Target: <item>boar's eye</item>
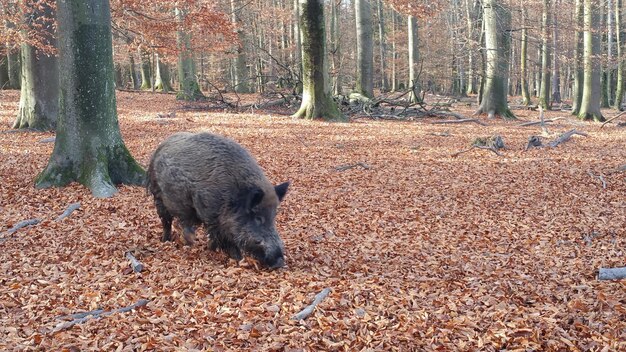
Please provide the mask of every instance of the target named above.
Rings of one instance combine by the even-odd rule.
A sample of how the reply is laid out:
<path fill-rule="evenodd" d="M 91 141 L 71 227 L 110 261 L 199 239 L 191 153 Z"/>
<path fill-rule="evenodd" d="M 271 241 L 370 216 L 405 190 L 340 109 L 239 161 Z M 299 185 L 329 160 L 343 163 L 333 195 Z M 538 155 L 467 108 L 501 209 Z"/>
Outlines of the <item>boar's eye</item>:
<path fill-rule="evenodd" d="M 254 220 L 257 225 L 261 225 L 265 223 L 265 218 L 261 216 L 255 216 Z"/>

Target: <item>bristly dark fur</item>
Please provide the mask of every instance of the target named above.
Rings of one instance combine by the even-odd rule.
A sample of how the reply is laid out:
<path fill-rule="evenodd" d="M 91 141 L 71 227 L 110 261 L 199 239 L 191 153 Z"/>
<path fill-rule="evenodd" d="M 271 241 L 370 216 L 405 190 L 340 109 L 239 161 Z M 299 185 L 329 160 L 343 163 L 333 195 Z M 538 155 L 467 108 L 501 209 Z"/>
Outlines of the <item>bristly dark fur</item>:
<path fill-rule="evenodd" d="M 197 225 L 203 224 L 211 239 L 210 248 L 214 250 L 220 249 L 235 259 L 241 259 L 242 252 L 250 254 L 268 267 L 278 267 L 284 265 L 283 252 L 283 244 L 275 228 L 274 221 L 278 205 L 286 193 L 289 183 L 274 186 L 270 183 L 253 157 L 242 147 L 230 139 L 207 133 L 177 133 L 166 139 L 157 149 L 151 159 L 147 174 L 147 190 L 154 196 L 156 208 L 163 225 L 163 241 L 171 241 L 171 225 L 173 218 L 178 218 L 185 230 L 185 240 Z"/>

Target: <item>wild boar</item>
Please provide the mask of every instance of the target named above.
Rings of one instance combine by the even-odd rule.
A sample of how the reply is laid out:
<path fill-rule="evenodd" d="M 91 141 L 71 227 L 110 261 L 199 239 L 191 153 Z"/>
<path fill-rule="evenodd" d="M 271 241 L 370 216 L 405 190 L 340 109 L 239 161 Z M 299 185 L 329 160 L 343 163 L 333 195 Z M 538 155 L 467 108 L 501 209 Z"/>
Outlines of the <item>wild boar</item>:
<path fill-rule="evenodd" d="M 190 133 L 184 132 L 174 134 L 161 143 L 152 156 L 147 173 L 147 190 L 153 194 L 157 212 L 162 222 L 163 230 L 162 241 L 170 241 L 172 221 L 177 217 L 183 228 L 183 236 L 188 243 L 193 241 L 195 229 L 198 225 L 204 225 L 210 240 L 210 249 L 223 251 L 235 260 L 242 260 L 242 253 L 249 254 L 263 265 L 272 269 L 284 266 L 284 245 L 275 227 L 275 219 L 279 203 L 285 198 L 289 185 L 289 181 L 276 186 L 271 184 L 254 158 L 241 146 L 234 141 L 221 136 L 208 133 Z"/>

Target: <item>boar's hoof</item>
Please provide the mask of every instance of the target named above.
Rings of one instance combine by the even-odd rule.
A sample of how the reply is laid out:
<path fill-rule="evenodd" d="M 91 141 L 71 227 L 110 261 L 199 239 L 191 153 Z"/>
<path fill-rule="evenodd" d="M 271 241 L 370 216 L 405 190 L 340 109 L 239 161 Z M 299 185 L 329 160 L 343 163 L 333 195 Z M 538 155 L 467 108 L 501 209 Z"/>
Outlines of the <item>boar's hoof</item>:
<path fill-rule="evenodd" d="M 185 227 L 183 230 L 183 237 L 185 244 L 189 246 L 193 245 L 196 239 L 196 237 L 194 229 L 189 227 Z"/>

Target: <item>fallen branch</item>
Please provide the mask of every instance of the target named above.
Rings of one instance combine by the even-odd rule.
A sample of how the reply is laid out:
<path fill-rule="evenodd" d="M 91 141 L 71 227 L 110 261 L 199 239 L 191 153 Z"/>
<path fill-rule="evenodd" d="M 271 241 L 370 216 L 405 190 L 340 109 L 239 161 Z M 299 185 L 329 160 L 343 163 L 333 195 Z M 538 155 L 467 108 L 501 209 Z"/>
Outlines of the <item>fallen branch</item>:
<path fill-rule="evenodd" d="M 600 280 L 614 280 L 625 279 L 626 277 L 626 267 L 619 267 L 617 268 L 601 268 L 599 269 L 598 278 Z"/>
<path fill-rule="evenodd" d="M 69 205 L 67 209 L 58 217 L 54 220 L 56 221 L 59 221 L 71 215 L 71 213 L 80 208 L 80 202 L 76 202 L 78 203 L 73 203 Z"/>
<path fill-rule="evenodd" d="M 450 156 L 455 157 L 456 157 L 461 154 L 468 152 L 474 149 L 478 149 L 489 150 L 493 152 L 497 155 L 499 156 L 503 156 L 503 154 L 497 151 L 495 148 L 487 146 L 481 146 L 473 145 L 473 146 L 469 148 L 455 153 Z"/>
<path fill-rule="evenodd" d="M 51 143 L 55 142 L 56 138 L 57 137 L 47 137 L 49 138 L 45 138 L 39 141 L 39 143 Z"/>
<path fill-rule="evenodd" d="M 340 172 L 345 171 L 349 169 L 354 168 L 359 166 L 363 168 L 364 169 L 368 169 L 372 168 L 368 165 L 364 163 L 360 162 L 357 163 L 348 165 L 345 165 L 337 166 L 335 169 Z"/>
<path fill-rule="evenodd" d="M 16 224 L 11 228 L 6 231 L 6 234 L 12 234 L 18 230 L 22 228 L 35 225 L 41 222 L 41 219 L 37 218 L 33 219 L 30 219 L 22 221 L 21 221 Z"/>
<path fill-rule="evenodd" d="M 130 262 L 132 268 L 134 272 L 140 272 L 143 270 L 144 266 L 141 262 L 137 260 L 131 252 L 132 251 L 127 251 L 125 254 L 125 256 Z"/>
<path fill-rule="evenodd" d="M 527 122 L 520 124 L 516 125 L 519 127 L 531 126 L 538 125 L 539 125 L 543 122 L 539 121 L 530 121 L 532 122 Z M 564 117 L 557 117 L 557 118 L 546 120 L 544 120 L 544 123 L 549 123 L 564 119 Z"/>
<path fill-rule="evenodd" d="M 566 132 L 562 134 L 556 139 L 548 144 L 548 146 L 553 147 L 555 147 L 562 143 L 566 142 L 567 141 L 574 135 L 588 136 L 588 134 L 575 130 L 577 129 L 573 129 L 571 130 Z"/>
<path fill-rule="evenodd" d="M 143 299 L 132 305 L 110 311 L 98 310 L 82 313 L 78 313 L 68 316 L 74 318 L 73 320 L 61 323 L 56 326 L 51 332 L 57 332 L 66 329 L 70 328 L 76 324 L 80 324 L 90 319 L 98 319 L 116 313 L 123 313 L 128 312 L 139 307 L 144 306 L 150 301 Z"/>
<path fill-rule="evenodd" d="M 306 319 L 313 312 L 314 308 L 322 302 L 328 295 L 331 291 L 331 289 L 330 288 L 326 288 L 323 290 L 315 296 L 314 300 L 310 305 L 306 307 L 301 311 L 292 317 L 292 320 L 296 320 L 298 321 Z"/>
<path fill-rule="evenodd" d="M 606 189 L 606 182 L 603 176 L 604 175 L 594 175 L 591 170 L 588 170 L 587 173 L 593 178 L 594 178 L 598 177 L 602 184 L 602 188 L 605 189 Z"/>
<path fill-rule="evenodd" d="M 431 124 L 452 124 L 469 123 L 471 122 L 476 123 L 483 126 L 487 126 L 488 125 L 484 123 L 477 119 L 459 119 L 455 120 L 432 121 Z"/>
<path fill-rule="evenodd" d="M 615 116 L 609 119 L 602 124 L 600 128 L 602 128 L 607 124 L 620 117 L 625 114 L 626 114 L 626 111 L 622 111 L 624 112 L 621 112 Z"/>

